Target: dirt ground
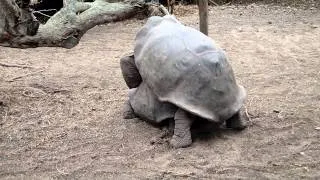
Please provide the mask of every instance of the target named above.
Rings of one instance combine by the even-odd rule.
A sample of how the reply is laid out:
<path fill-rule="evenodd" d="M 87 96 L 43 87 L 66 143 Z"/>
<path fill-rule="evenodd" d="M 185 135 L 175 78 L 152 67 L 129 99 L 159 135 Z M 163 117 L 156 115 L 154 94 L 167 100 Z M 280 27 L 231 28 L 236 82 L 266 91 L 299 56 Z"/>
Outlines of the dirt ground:
<path fill-rule="evenodd" d="M 194 134 L 194 142 L 191 147 L 183 149 L 172 149 L 165 143 L 150 144 L 150 140 L 160 134 L 162 130 L 138 119 L 124 120 L 121 115 L 122 104 L 127 99 L 127 88 L 122 78 L 118 59 L 132 50 L 135 34 L 146 20 L 131 20 L 95 27 L 84 36 L 79 45 L 72 49 L 52 48 L 16 49 L 0 47 L 0 63 L 15 64 L 26 66 L 25 68 L 6 67 L 0 66 L 0 179 L 186 179 L 320 179 L 320 15 L 320 11 L 316 9 L 304 10 L 292 8 L 261 5 L 249 6 L 232 6 L 210 7 L 209 30 L 210 36 L 227 52 L 239 83 L 245 86 L 248 92 L 246 107 L 250 118 L 250 127 L 241 132 L 223 130 L 209 134 Z M 178 7 L 177 17 L 185 24 L 197 28 L 198 16 L 196 6 Z"/>

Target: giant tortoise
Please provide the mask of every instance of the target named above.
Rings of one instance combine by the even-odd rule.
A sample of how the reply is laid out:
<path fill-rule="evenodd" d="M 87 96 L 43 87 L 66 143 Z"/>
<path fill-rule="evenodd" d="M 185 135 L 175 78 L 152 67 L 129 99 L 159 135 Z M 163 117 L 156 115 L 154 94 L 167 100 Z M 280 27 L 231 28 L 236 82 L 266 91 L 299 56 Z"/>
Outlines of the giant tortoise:
<path fill-rule="evenodd" d="M 193 122 L 202 119 L 220 124 L 225 123 L 228 128 L 239 129 L 245 129 L 245 123 L 240 114 L 240 110 L 244 103 L 246 96 L 246 92 L 244 88 L 236 83 L 233 71 L 227 60 L 225 53 L 211 39 L 200 32 L 192 28 L 182 25 L 174 16 L 168 15 L 163 17 L 151 17 L 137 34 L 135 40 L 134 53 L 129 56 L 123 57 L 120 62 L 122 73 L 125 81 L 129 88 L 129 99 L 126 103 L 124 109 L 124 118 L 130 119 L 136 116 L 154 123 L 159 123 L 170 118 L 174 119 L 174 134 L 170 141 L 171 146 L 178 148 L 190 146 L 192 142 L 190 128 Z"/>

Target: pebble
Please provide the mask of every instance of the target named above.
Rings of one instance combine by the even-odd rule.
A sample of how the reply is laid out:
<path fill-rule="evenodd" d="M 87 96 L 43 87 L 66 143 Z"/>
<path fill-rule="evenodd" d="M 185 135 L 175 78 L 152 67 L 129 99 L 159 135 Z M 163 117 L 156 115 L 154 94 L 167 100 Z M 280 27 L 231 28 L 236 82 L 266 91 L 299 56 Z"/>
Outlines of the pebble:
<path fill-rule="evenodd" d="M 318 26 L 313 24 L 312 23 L 311 28 L 315 29 L 319 27 Z"/>
<path fill-rule="evenodd" d="M 304 156 L 306 154 L 304 152 L 300 152 L 300 154 Z"/>

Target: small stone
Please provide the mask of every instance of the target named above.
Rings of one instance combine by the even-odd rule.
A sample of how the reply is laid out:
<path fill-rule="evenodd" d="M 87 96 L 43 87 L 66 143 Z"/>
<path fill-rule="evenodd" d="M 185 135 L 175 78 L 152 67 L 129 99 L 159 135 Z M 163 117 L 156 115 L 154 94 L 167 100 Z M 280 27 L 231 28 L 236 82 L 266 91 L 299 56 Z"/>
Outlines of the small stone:
<path fill-rule="evenodd" d="M 268 21 L 268 24 L 272 24 L 272 22 L 270 21 Z"/>
<path fill-rule="evenodd" d="M 151 145 L 154 145 L 156 141 L 155 139 L 151 139 L 150 142 Z"/>
<path fill-rule="evenodd" d="M 303 168 L 305 172 L 309 172 L 309 168 L 307 167 L 303 167 Z"/>
<path fill-rule="evenodd" d="M 280 119 L 284 119 L 284 117 L 280 112 L 278 115 L 279 120 Z"/>
<path fill-rule="evenodd" d="M 318 28 L 318 26 L 313 24 L 310 26 L 310 27 L 314 29 Z"/>
<path fill-rule="evenodd" d="M 91 155 L 91 159 L 98 159 L 98 156 L 97 155 L 93 155 L 92 157 Z"/>
<path fill-rule="evenodd" d="M 320 130 L 320 127 L 316 127 L 315 130 Z"/>

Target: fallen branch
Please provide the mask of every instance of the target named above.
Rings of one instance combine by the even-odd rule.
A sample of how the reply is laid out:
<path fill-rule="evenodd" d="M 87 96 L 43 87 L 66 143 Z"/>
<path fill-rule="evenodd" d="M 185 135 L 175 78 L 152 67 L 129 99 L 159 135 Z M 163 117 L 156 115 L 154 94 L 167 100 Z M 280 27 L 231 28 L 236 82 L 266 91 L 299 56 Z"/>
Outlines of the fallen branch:
<path fill-rule="evenodd" d="M 84 33 L 95 26 L 101 24 L 118 21 L 131 18 L 137 15 L 148 16 L 152 12 L 157 12 L 163 15 L 169 14 L 164 7 L 158 4 L 151 3 L 147 3 L 143 0 L 132 0 L 124 2 L 112 3 L 107 2 L 107 0 L 96 0 L 93 2 L 80 2 L 76 0 L 65 0 L 63 5 L 66 5 L 55 14 L 44 24 L 39 26 L 37 33 L 33 36 L 27 35 L 17 35 L 7 36 L 1 35 L 1 25 L 0 28 L 0 46 L 3 46 L 19 48 L 46 47 L 58 47 L 71 48 L 77 45 Z M 6 37 L 5 41 L 1 42 L 1 36 Z M 2 20 L 0 16 L 0 22 Z"/>

